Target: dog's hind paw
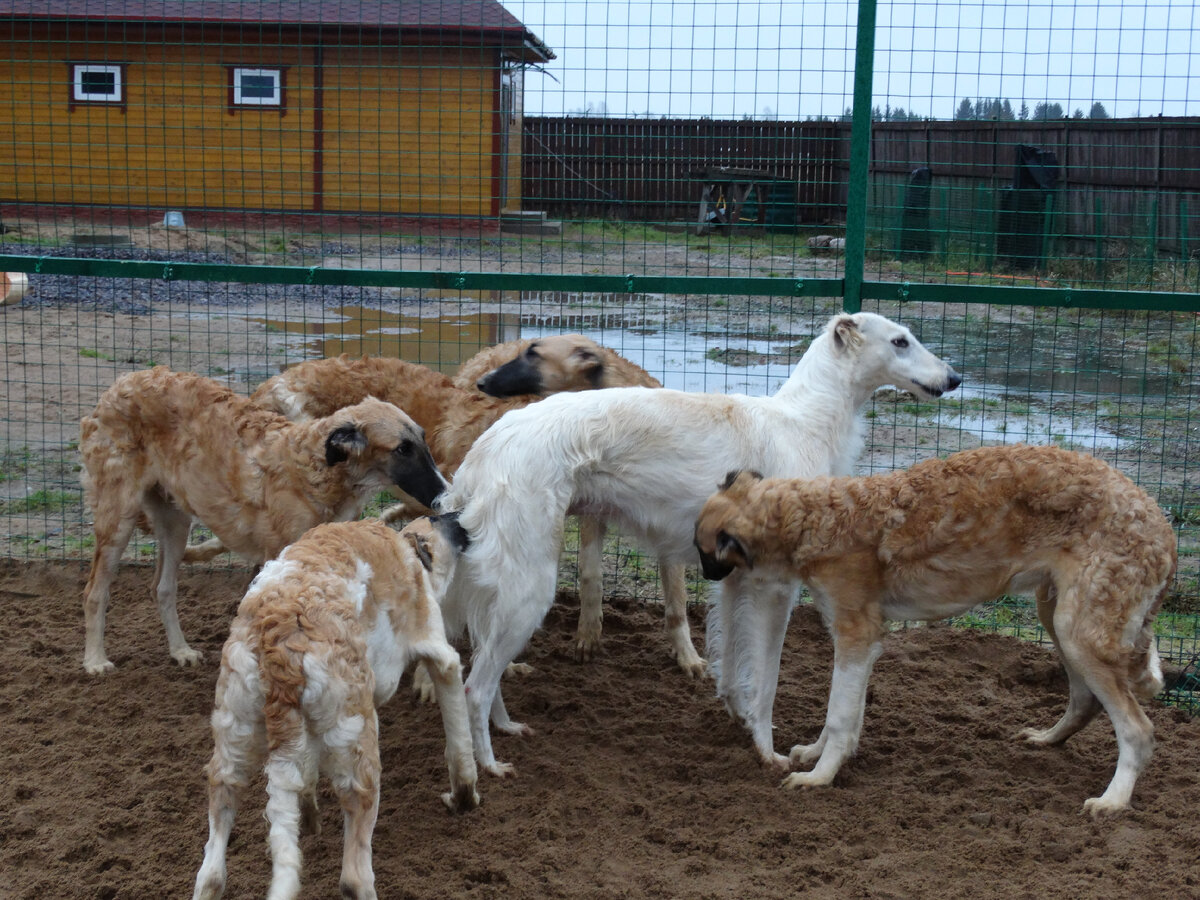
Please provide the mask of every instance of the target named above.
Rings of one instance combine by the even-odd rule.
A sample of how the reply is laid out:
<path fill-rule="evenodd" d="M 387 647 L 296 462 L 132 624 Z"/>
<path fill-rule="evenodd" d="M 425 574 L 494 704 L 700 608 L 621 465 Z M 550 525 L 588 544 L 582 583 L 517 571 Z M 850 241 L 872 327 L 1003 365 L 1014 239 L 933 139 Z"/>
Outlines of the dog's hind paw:
<path fill-rule="evenodd" d="M 1049 745 L 1053 743 L 1050 736 L 1053 729 L 1040 730 L 1031 727 L 1027 727 L 1022 729 L 1017 733 L 1016 738 L 1033 744 L 1042 745 Z"/>
<path fill-rule="evenodd" d="M 510 721 L 503 724 L 493 724 L 497 731 L 507 734 L 522 737 L 527 737 L 531 736 L 535 733 L 533 729 L 523 723 Z"/>
<path fill-rule="evenodd" d="M 769 770 L 780 774 L 784 774 L 790 772 L 789 758 L 777 753 L 764 754 L 760 752 L 759 757 L 761 764 Z"/>
<path fill-rule="evenodd" d="M 813 744 L 805 745 L 796 745 L 791 748 L 788 759 L 791 767 L 797 767 L 810 764 L 814 762 L 820 757 L 824 747 L 823 742 L 814 742 Z"/>
<path fill-rule="evenodd" d="M 418 702 L 425 704 L 436 704 L 436 697 L 433 680 L 427 669 L 424 661 L 419 661 L 412 672 L 412 691 Z"/>
<path fill-rule="evenodd" d="M 200 665 L 203 659 L 203 653 L 186 646 L 182 648 L 171 652 L 172 658 L 180 665 L 186 667 L 196 666 Z"/>
<path fill-rule="evenodd" d="M 495 777 L 503 779 L 516 777 L 517 773 L 514 764 L 498 762 L 482 766 L 483 770 Z"/>

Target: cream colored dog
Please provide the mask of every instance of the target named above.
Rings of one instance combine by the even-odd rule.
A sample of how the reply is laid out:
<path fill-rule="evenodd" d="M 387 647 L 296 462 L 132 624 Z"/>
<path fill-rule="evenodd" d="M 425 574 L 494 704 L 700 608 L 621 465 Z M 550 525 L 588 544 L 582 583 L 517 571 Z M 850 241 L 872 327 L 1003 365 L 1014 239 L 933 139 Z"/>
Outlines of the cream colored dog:
<path fill-rule="evenodd" d="M 300 826 L 319 831 L 315 789 L 319 771 L 329 776 L 344 813 L 344 841 L 341 896 L 361 900 L 376 897 L 370 843 L 378 812 L 381 771 L 376 708 L 393 696 L 403 671 L 415 660 L 424 660 L 432 674 L 445 729 L 451 790 L 441 797 L 451 811 L 466 811 L 480 804 L 459 657 L 447 641 L 439 605 L 467 539 L 455 518 L 417 519 L 399 534 L 377 521 L 329 524 L 312 529 L 261 570 L 241 603 L 224 648 L 212 719 L 214 750 L 207 771 L 209 786 L 209 836 L 194 892 L 196 900 L 221 898 L 226 880 L 225 854 L 240 794 L 265 761 L 273 872 L 269 899 L 293 898 L 300 892 Z"/>
<path fill-rule="evenodd" d="M 781 572 L 806 582 L 834 640 L 834 667 L 825 727 L 815 743 L 791 748 L 791 766 L 816 762 L 812 771 L 787 775 L 783 786 L 828 785 L 857 746 L 863 721 L 868 677 L 881 649 L 885 620 L 938 620 L 1007 593 L 1035 592 L 1039 619 L 1059 651 L 1070 682 L 1069 704 L 1059 723 L 1046 730 L 1025 729 L 1020 736 L 1036 744 L 1060 744 L 1082 729 L 1103 707 L 1114 724 L 1119 751 L 1116 773 L 1105 792 L 1084 805 L 1094 815 L 1127 809 L 1137 777 L 1151 758 L 1154 729 L 1138 702 L 1156 694 L 1164 684 L 1151 626 L 1177 564 L 1174 532 L 1155 501 L 1123 475 L 1096 458 L 1051 447 L 1008 446 L 980 448 L 925 462 L 905 471 L 860 478 L 762 479 L 754 473 L 732 473 L 723 488 L 706 502 L 696 524 L 696 541 L 707 577 L 720 579 L 736 568 Z"/>
<path fill-rule="evenodd" d="M 472 541 L 444 606 L 448 623 L 468 630 L 475 650 L 466 688 L 477 762 L 488 772 L 503 775 L 511 770 L 495 758 L 488 723 L 509 734 L 529 730 L 509 719 L 500 691 L 501 672 L 521 652 L 553 603 L 566 514 L 588 515 L 614 523 L 663 561 L 682 565 L 696 561 L 693 533 L 696 517 L 717 482 L 732 468 L 754 468 L 780 475 L 797 476 L 848 472 L 863 442 L 859 410 L 877 387 L 890 383 L 931 399 L 957 387 L 961 380 L 952 367 L 929 351 L 905 327 L 872 313 L 834 316 L 814 340 L 784 385 L 771 397 L 708 394 L 630 387 L 556 395 L 505 415 L 472 446 L 440 504 L 447 510 L 459 510 Z M 799 588 L 792 579 L 733 578 L 729 579 L 709 616 L 709 662 L 718 661 L 717 692 L 746 721 L 765 760 L 776 761 L 771 741 L 771 715 L 783 636 Z"/>
<path fill-rule="evenodd" d="M 139 523 L 148 523 L 158 543 L 154 586 L 172 657 L 183 665 L 197 664 L 201 654 L 188 646 L 180 628 L 176 606 L 178 572 L 193 516 L 211 529 L 223 545 L 256 564 L 269 559 L 315 524 L 357 518 L 368 501 L 378 492 L 394 484 L 429 504 L 446 486 L 414 421 L 394 406 L 373 398 L 307 424 L 294 424 L 209 379 L 160 367 L 121 376 L 101 397 L 94 412 L 81 421 L 82 480 L 93 516 L 96 541 L 90 577 L 85 590 L 86 647 L 83 666 L 94 675 L 114 668 L 104 652 L 104 627 L 110 588 L 124 550 Z"/>

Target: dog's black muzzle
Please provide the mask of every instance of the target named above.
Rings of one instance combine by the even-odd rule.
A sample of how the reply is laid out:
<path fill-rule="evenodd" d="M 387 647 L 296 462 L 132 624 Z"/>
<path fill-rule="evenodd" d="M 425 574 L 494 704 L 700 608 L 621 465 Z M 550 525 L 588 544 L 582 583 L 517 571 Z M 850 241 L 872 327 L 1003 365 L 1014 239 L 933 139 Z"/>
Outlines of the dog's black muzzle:
<path fill-rule="evenodd" d="M 470 543 L 469 535 L 459 521 L 459 510 L 432 517 L 431 520 L 452 545 L 459 554 L 466 550 Z"/>
<path fill-rule="evenodd" d="M 700 558 L 702 575 L 708 580 L 719 581 L 725 578 L 734 570 L 734 566 L 719 561 L 716 557 L 706 553 L 697 544 L 696 548 Z"/>
<path fill-rule="evenodd" d="M 497 397 L 506 397 L 539 393 L 542 389 L 541 372 L 522 357 L 517 357 L 489 373 L 477 381 L 476 386 L 483 393 Z"/>
<path fill-rule="evenodd" d="M 438 469 L 427 446 L 422 444 L 414 447 L 412 452 L 397 457 L 390 468 L 389 473 L 394 484 L 403 491 L 427 507 L 432 508 L 435 500 L 447 487 L 447 483 Z"/>

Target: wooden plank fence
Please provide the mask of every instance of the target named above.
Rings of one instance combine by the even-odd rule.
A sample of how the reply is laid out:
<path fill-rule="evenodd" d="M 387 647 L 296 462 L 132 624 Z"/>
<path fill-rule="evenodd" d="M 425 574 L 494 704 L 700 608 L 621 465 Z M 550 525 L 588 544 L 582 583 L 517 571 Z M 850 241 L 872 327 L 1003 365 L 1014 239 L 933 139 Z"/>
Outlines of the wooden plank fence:
<path fill-rule="evenodd" d="M 874 194 L 878 207 L 870 212 L 883 221 L 895 216 L 909 172 L 923 165 L 932 168 L 935 183 L 994 208 L 996 193 L 1012 185 L 1016 146 L 1024 144 L 1055 152 L 1060 166 L 1056 229 L 1065 237 L 1092 241 L 1100 228 L 1105 238 L 1144 238 L 1154 241 L 1161 252 L 1190 254 L 1200 247 L 1200 117 L 1143 119 L 1067 119 L 1042 122 L 960 121 L 875 122 L 872 131 L 872 180 L 891 188 Z M 700 183 L 689 176 L 694 169 L 718 165 L 760 169 L 797 183 L 797 220 L 817 224 L 843 221 L 847 188 L 850 126 L 848 122 L 570 117 L 527 117 L 524 122 L 523 189 L 525 208 L 569 218 L 608 218 L 639 221 L 692 221 L 696 216 Z"/>

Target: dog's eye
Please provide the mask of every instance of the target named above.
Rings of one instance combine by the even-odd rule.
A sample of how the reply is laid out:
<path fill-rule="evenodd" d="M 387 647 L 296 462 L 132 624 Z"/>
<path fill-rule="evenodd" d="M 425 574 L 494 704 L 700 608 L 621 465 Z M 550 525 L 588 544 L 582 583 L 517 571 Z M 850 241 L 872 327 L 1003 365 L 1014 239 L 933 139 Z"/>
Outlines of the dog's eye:
<path fill-rule="evenodd" d="M 899 337 L 892 339 L 891 343 L 898 348 L 905 348 L 909 346 L 909 341 L 904 337 Z"/>
<path fill-rule="evenodd" d="M 527 349 L 525 353 L 526 358 L 531 360 L 535 360 L 539 358 L 538 354 L 536 350 L 536 345 L 531 345 Z"/>
<path fill-rule="evenodd" d="M 413 442 L 410 440 L 403 440 L 395 449 L 393 452 L 402 455 L 407 455 L 411 453 L 413 448 Z"/>

